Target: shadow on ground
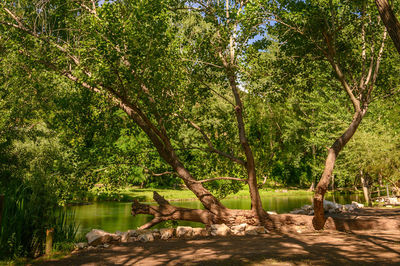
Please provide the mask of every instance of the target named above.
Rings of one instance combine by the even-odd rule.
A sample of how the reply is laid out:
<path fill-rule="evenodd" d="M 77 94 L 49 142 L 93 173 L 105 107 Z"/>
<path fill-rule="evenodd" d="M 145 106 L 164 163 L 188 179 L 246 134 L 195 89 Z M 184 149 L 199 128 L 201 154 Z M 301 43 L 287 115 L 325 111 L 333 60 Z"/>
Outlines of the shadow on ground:
<path fill-rule="evenodd" d="M 400 231 L 382 232 L 365 231 L 359 232 L 324 232 L 314 232 L 295 234 L 273 234 L 262 236 L 254 236 L 182 240 L 176 239 L 168 241 L 158 241 L 150 243 L 132 243 L 110 247 L 106 249 L 102 249 L 79 252 L 61 260 L 38 263 L 42 265 L 184 265 L 247 265 L 252 263 L 266 265 L 400 265 Z"/>

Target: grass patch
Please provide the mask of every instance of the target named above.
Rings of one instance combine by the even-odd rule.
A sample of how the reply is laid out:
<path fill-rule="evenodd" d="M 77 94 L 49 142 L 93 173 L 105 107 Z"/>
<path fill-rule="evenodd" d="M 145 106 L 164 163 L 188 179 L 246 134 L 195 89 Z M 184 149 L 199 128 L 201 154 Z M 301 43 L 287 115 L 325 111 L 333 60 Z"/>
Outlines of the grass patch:
<path fill-rule="evenodd" d="M 142 189 L 137 187 L 127 187 L 111 193 L 107 193 L 96 191 L 91 191 L 92 195 L 91 197 L 88 197 L 89 201 L 116 201 L 127 202 L 135 200 L 142 202 L 153 202 L 153 191 L 157 192 L 168 200 L 171 201 L 180 201 L 197 200 L 196 196 L 189 190 L 185 189 L 180 190 L 168 189 L 146 188 Z M 276 189 L 268 188 L 266 189 L 260 189 L 259 192 L 262 197 L 279 196 L 290 196 L 310 195 L 314 194 L 304 189 Z M 226 199 L 233 198 L 240 198 L 249 197 L 249 193 L 248 189 L 243 189 L 236 193 L 230 195 L 226 197 Z"/>

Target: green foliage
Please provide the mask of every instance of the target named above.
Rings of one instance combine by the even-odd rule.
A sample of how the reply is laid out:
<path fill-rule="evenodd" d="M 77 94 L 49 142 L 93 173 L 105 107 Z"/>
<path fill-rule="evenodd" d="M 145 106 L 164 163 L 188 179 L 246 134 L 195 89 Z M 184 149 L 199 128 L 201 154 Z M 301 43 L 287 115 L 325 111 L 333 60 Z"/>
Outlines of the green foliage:
<path fill-rule="evenodd" d="M 77 227 L 74 223 L 74 218 L 73 214 L 66 214 L 65 210 L 61 210 L 57 208 L 57 204 L 48 192 L 46 187 L 24 183 L 21 183 L 16 180 L 13 184 L 8 184 L 7 190 L 3 191 L 5 198 L 3 216 L 0 231 L 0 258 L 35 257 L 42 254 L 44 249 L 46 229 L 55 228 L 54 240 L 54 244 L 57 250 L 67 243 L 73 243 L 77 231 Z"/>

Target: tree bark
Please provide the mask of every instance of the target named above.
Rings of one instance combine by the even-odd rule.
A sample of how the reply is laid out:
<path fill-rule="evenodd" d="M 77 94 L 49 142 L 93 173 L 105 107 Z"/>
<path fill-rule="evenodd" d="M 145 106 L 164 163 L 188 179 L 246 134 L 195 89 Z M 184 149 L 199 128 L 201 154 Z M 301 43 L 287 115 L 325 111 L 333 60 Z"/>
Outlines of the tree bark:
<path fill-rule="evenodd" d="M 367 176 L 364 175 L 362 170 L 360 170 L 360 175 L 361 181 L 363 188 L 363 192 L 366 203 L 367 206 L 371 206 L 371 201 L 369 188 L 369 184 Z"/>
<path fill-rule="evenodd" d="M 0 195 L 0 228 L 1 230 L 2 220 L 2 215 L 3 211 L 4 201 L 5 196 L 4 195 Z"/>
<path fill-rule="evenodd" d="M 387 0 L 375 0 L 375 2 L 381 18 L 387 29 L 390 36 L 393 41 L 398 52 L 400 55 L 400 24 Z"/>
<path fill-rule="evenodd" d="M 313 201 L 314 207 L 314 212 L 313 225 L 316 230 L 320 230 L 324 227 L 326 220 L 324 213 L 323 203 L 324 197 L 330 183 L 331 178 L 336 160 L 338 155 L 343 148 L 351 138 L 353 136 L 362 120 L 364 112 L 358 110 L 353 117 L 353 121 L 348 128 L 342 135 L 341 137 L 337 139 L 329 149 L 327 159 L 326 159 L 324 171 L 320 180 L 316 188 Z"/>
<path fill-rule="evenodd" d="M 309 187 L 308 191 L 314 191 L 315 189 L 315 181 L 312 181 L 310 188 Z"/>
<path fill-rule="evenodd" d="M 234 70 L 229 67 L 230 66 L 225 64 L 227 73 L 229 80 L 230 85 L 234 96 L 236 105 L 235 108 L 235 112 L 238 125 L 239 137 L 240 142 L 245 154 L 246 158 L 246 168 L 248 176 L 248 184 L 250 193 L 251 201 L 251 208 L 257 216 L 260 221 L 267 219 L 268 215 L 265 211 L 262 206 L 261 198 L 258 190 L 255 163 L 254 157 L 246 136 L 244 120 L 243 119 L 243 105 L 241 101 L 234 71 Z"/>

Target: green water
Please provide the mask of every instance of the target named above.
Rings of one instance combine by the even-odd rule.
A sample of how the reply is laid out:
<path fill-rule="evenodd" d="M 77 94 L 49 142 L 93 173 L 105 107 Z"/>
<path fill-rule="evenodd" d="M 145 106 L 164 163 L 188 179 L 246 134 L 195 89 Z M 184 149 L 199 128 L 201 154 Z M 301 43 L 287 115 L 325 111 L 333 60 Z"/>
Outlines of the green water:
<path fill-rule="evenodd" d="M 131 210 L 131 203 L 111 202 L 101 202 L 88 205 L 68 207 L 75 212 L 77 223 L 80 225 L 79 232 L 84 233 L 89 231 L 94 228 L 98 229 L 102 229 L 109 232 L 122 231 L 126 231 L 130 229 L 134 229 L 143 224 L 151 220 L 151 216 L 145 215 L 138 215 L 134 217 L 130 214 Z M 300 207 L 306 204 L 311 204 L 312 199 L 312 195 L 300 196 L 269 196 L 262 199 L 264 209 L 271 211 L 275 211 L 278 213 L 287 213 L 292 210 Z M 250 198 L 237 198 L 235 199 L 228 199 L 222 200 L 222 203 L 229 208 L 236 209 L 250 209 Z M 346 204 L 352 201 L 362 202 L 362 196 L 355 194 L 335 194 L 334 198 L 337 203 Z M 199 201 L 183 201 L 181 202 L 171 202 L 171 204 L 182 207 L 193 208 L 203 208 Z M 203 226 L 202 224 L 183 221 L 179 221 L 178 225 L 189 225 L 199 227 Z M 156 226 L 157 228 L 168 227 L 173 225 L 162 223 Z M 333 196 L 331 195 L 325 198 L 333 201 Z"/>

